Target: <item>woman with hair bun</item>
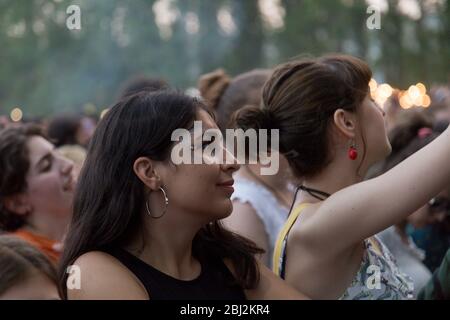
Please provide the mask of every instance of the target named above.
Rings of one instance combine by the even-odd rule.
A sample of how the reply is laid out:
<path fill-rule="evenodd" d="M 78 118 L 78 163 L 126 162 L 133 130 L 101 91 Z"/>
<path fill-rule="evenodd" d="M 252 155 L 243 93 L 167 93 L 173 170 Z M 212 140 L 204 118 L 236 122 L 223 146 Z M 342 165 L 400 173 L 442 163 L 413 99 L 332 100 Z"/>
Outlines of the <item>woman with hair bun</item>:
<path fill-rule="evenodd" d="M 371 98 L 368 85 L 373 73 L 365 62 L 355 57 L 344 55 L 332 55 L 319 58 L 295 60 L 279 65 L 263 88 L 262 112 L 269 115 L 279 130 L 280 142 L 280 152 L 286 156 L 295 175 L 304 180 L 297 190 L 295 205 L 277 241 L 274 257 L 274 271 L 297 289 L 314 299 L 407 299 L 412 297 L 413 289 L 411 280 L 398 269 L 389 251 L 374 235 L 392 225 L 401 221 L 432 198 L 449 183 L 450 179 L 450 129 L 445 131 L 441 136 L 391 170 L 374 179 L 362 181 L 369 167 L 387 157 L 391 150 L 384 123 L 384 112 Z M 254 116 L 255 124 L 259 117 L 257 112 Z M 246 122 L 251 125 L 251 120 L 247 116 Z"/>
<path fill-rule="evenodd" d="M 290 180 L 292 176 L 285 158 L 280 156 L 279 171 L 273 175 L 261 175 L 261 163 L 247 163 L 242 165 L 240 170 L 234 175 L 235 181 L 235 191 L 232 196 L 233 204 L 233 213 L 224 220 L 225 225 L 232 230 L 252 240 L 265 251 L 259 258 L 265 265 L 271 267 L 271 259 L 277 235 L 287 218 L 289 208 L 293 200 L 294 187 Z M 256 69 L 239 75 L 231 79 L 223 70 L 220 69 L 200 77 L 199 88 L 202 95 L 210 107 L 216 115 L 219 126 L 222 130 L 229 128 L 240 127 L 246 131 L 245 122 L 242 118 L 237 123 L 238 114 L 249 109 L 258 109 L 261 102 L 262 89 L 265 82 L 270 78 L 271 71 L 264 69 Z"/>

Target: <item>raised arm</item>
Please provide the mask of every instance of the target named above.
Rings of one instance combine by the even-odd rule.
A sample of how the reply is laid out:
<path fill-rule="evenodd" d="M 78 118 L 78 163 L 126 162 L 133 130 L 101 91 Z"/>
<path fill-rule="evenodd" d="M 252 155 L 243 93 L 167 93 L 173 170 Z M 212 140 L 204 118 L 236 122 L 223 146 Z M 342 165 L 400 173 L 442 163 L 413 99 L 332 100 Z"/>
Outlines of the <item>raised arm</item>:
<path fill-rule="evenodd" d="M 332 247 L 336 250 L 344 250 L 400 221 L 416 210 L 447 186 L 450 182 L 450 127 L 431 143 L 386 173 L 376 178 L 350 186 L 337 192 L 325 201 L 308 221 L 305 236 L 318 246 Z"/>

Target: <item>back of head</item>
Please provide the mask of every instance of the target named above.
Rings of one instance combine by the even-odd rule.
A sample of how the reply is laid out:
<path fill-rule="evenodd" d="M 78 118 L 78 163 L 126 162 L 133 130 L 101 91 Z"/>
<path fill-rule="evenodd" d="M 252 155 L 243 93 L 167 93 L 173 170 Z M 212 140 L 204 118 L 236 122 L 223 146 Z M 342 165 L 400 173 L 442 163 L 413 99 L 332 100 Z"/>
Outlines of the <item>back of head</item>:
<path fill-rule="evenodd" d="M 136 76 L 127 80 L 122 86 L 120 93 L 119 100 L 137 93 L 141 91 L 146 91 L 150 92 L 169 89 L 168 83 L 164 79 L 160 78 L 155 78 L 143 76 Z"/>
<path fill-rule="evenodd" d="M 246 112 L 242 112 L 237 116 L 236 123 L 244 123 L 248 127 L 253 127 L 263 129 L 279 129 L 280 141 L 280 151 L 285 155 L 297 177 L 303 177 L 315 175 L 323 169 L 331 159 L 329 148 L 331 141 L 329 134 L 329 126 L 336 110 L 341 109 L 356 112 L 369 92 L 368 84 L 372 75 L 371 70 L 365 62 L 355 57 L 344 55 L 330 55 L 319 58 L 301 59 L 288 62 L 278 66 L 264 86 L 262 98 L 262 106 L 259 110 L 251 109 Z"/>
<path fill-rule="evenodd" d="M 55 285 L 57 284 L 55 267 L 49 261 L 39 250 L 22 240 L 12 236 L 0 235 L 0 296 L 15 285 L 19 283 L 32 273 L 37 271 L 40 272 L 49 278 Z"/>
<path fill-rule="evenodd" d="M 86 149 L 81 146 L 77 145 L 64 145 L 62 146 L 57 148 L 57 151 L 65 157 L 70 160 L 74 162 L 74 163 L 77 167 L 81 168 L 85 160 L 87 154 Z"/>
<path fill-rule="evenodd" d="M 234 112 L 246 106 L 259 106 L 261 101 L 262 88 L 270 75 L 271 71 L 266 69 L 256 69 L 239 75 L 232 79 L 221 69 L 209 73 L 201 76 L 198 83 L 198 87 L 202 96 L 211 110 L 213 110 L 216 114 L 218 125 L 222 130 L 231 126 L 231 117 Z"/>
<path fill-rule="evenodd" d="M 78 115 L 72 114 L 60 114 L 51 119 L 48 126 L 47 133 L 49 137 L 52 141 L 56 148 L 64 145 L 73 145 L 77 144 L 77 132 L 80 126 L 82 117 Z"/>

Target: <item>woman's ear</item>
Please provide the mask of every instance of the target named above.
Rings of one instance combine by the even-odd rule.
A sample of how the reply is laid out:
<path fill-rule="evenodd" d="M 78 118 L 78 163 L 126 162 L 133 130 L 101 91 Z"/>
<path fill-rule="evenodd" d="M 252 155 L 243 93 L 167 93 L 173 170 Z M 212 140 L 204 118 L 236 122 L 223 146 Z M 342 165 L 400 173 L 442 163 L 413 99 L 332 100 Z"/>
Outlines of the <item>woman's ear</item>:
<path fill-rule="evenodd" d="M 133 169 L 137 177 L 149 188 L 154 191 L 158 190 L 161 185 L 161 180 L 159 176 L 154 169 L 154 162 L 146 157 L 140 157 L 134 161 Z"/>
<path fill-rule="evenodd" d="M 356 131 L 357 121 L 356 116 L 354 113 L 341 109 L 337 109 L 334 114 L 333 118 L 335 126 L 339 132 L 349 139 L 354 139 L 356 135 Z"/>
<path fill-rule="evenodd" d="M 12 195 L 4 198 L 3 203 L 3 204 L 7 210 L 14 213 L 18 215 L 24 216 L 28 214 L 31 210 L 31 205 L 28 200 L 25 194 L 17 194 L 16 195 Z"/>

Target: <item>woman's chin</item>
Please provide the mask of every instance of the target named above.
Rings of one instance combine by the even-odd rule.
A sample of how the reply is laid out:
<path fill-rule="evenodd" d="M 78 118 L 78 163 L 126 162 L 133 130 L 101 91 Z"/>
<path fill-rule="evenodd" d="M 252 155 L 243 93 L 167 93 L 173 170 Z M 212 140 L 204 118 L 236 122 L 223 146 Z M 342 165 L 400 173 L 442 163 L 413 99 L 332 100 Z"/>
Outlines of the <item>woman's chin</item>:
<path fill-rule="evenodd" d="M 220 210 L 217 210 L 216 216 L 218 220 L 226 218 L 231 215 L 233 208 L 231 200 L 228 199 L 225 204 L 220 205 L 220 206 Z M 215 207 L 218 209 L 219 207 Z"/>

